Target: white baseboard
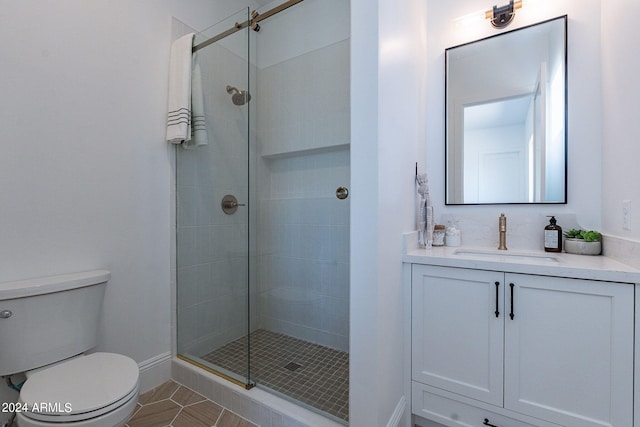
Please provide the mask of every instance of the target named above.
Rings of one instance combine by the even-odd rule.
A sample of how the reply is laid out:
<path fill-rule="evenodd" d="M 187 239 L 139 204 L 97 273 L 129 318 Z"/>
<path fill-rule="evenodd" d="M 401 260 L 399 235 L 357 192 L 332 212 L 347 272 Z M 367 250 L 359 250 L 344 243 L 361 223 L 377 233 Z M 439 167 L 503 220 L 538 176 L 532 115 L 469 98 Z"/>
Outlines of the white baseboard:
<path fill-rule="evenodd" d="M 407 402 L 404 394 L 400 399 L 398 403 L 387 424 L 387 427 L 399 427 L 405 414 L 407 407 Z"/>
<path fill-rule="evenodd" d="M 166 352 L 146 360 L 138 364 L 140 373 L 140 394 L 144 393 L 154 388 L 171 379 L 171 352 Z"/>

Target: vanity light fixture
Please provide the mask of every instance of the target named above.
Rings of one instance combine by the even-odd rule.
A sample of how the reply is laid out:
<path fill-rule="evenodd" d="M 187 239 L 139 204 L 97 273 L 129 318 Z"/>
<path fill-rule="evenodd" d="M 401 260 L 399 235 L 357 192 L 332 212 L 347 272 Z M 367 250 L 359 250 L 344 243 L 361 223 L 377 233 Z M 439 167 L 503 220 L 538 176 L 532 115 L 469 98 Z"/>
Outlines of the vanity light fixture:
<path fill-rule="evenodd" d="M 523 0 L 510 0 L 509 4 L 499 7 L 494 5 L 492 10 L 485 11 L 485 18 L 490 20 L 493 27 L 500 29 L 507 27 L 512 21 L 515 16 L 515 10 L 522 8 Z"/>

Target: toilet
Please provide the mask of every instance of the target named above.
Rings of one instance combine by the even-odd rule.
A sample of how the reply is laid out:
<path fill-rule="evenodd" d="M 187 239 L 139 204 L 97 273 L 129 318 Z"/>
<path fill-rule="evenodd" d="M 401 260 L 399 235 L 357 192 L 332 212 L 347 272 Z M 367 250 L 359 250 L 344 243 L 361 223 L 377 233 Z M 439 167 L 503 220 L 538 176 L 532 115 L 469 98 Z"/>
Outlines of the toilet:
<path fill-rule="evenodd" d="M 139 389 L 139 371 L 137 363 L 130 358 L 119 354 L 102 352 L 87 353 L 97 345 L 97 335 L 104 292 L 111 273 L 104 269 L 85 272 L 4 283 L 0 283 L 0 341 L 3 347 L 0 357 L 0 377 L 25 374 L 26 380 L 21 387 L 17 407 L 16 419 L 19 427 L 123 427 L 136 408 Z"/>

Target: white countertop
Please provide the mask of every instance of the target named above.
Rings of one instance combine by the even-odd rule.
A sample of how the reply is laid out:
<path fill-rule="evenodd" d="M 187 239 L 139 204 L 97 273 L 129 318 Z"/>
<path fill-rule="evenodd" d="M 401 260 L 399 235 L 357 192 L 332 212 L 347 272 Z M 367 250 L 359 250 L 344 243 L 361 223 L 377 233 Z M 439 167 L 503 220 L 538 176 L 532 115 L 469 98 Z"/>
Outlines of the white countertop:
<path fill-rule="evenodd" d="M 640 270 L 634 268 L 610 258 L 601 255 L 597 256 L 579 255 L 530 250 L 516 250 L 498 251 L 494 248 L 468 247 L 448 247 L 444 246 L 427 249 L 419 249 L 407 250 L 403 256 L 403 262 L 409 263 L 486 270 L 584 279 L 631 283 L 640 283 Z"/>

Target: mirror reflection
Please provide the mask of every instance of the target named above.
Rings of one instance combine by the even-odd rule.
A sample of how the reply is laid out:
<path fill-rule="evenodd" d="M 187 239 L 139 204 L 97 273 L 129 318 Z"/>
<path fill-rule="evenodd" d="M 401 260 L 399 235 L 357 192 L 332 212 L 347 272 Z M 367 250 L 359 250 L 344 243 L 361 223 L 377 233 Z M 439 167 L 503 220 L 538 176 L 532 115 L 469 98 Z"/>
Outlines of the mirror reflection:
<path fill-rule="evenodd" d="M 446 204 L 558 203 L 566 203 L 566 16 L 463 45 L 447 49 L 445 53 L 446 71 Z"/>

